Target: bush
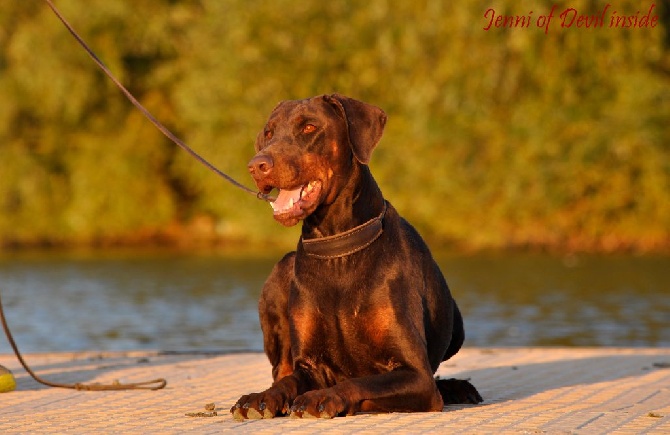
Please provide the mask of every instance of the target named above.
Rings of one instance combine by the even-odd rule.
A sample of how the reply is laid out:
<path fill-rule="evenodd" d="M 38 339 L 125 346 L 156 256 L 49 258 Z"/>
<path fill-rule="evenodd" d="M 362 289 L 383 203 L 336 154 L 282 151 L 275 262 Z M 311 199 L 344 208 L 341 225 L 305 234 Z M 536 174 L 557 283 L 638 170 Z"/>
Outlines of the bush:
<path fill-rule="evenodd" d="M 140 3 L 61 0 L 57 5 L 110 68 L 153 113 L 187 143 L 222 170 L 251 186 L 245 163 L 252 157 L 254 137 L 277 102 L 335 91 L 382 106 L 389 116 L 387 131 L 370 165 L 388 199 L 435 244 L 463 248 L 543 247 L 568 250 L 667 250 L 670 246 L 670 58 L 666 22 L 648 29 L 562 29 L 556 21 L 546 34 L 538 27 L 483 30 L 489 6 L 506 15 L 547 14 L 553 3 L 500 1 L 449 5 L 434 1 L 412 2 L 374 0 L 364 4 L 347 1 L 326 4 L 229 0 L 146 0 Z M 35 1 L 8 3 L 0 20 L 0 86 L 0 241 L 6 244 L 97 244 L 165 240 L 295 244 L 296 230 L 285 231 L 273 223 L 268 206 L 230 187 L 166 139 L 136 111 L 90 61 L 46 6 Z M 575 0 L 568 5 L 591 15 L 603 9 L 584 0 Z M 615 7 L 622 15 L 645 8 L 630 0 L 621 0 Z"/>

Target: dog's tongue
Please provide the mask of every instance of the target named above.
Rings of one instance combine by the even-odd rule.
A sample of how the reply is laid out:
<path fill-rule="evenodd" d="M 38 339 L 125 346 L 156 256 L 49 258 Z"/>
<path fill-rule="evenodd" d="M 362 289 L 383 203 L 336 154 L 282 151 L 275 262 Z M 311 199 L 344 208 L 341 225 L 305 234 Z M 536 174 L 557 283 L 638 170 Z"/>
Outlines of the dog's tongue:
<path fill-rule="evenodd" d="M 303 189 L 304 188 L 300 187 L 294 190 L 281 189 L 275 201 L 271 203 L 271 205 L 275 213 L 278 212 L 286 211 L 292 208 L 293 204 L 299 201 Z"/>

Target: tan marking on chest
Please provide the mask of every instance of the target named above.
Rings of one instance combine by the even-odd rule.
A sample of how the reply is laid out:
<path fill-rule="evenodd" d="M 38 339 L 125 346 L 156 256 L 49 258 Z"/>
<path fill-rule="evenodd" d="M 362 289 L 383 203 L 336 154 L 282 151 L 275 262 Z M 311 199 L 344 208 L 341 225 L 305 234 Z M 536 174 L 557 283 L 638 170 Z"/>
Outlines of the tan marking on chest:
<path fill-rule="evenodd" d="M 310 342 L 316 332 L 317 323 L 314 314 L 307 312 L 298 310 L 294 310 L 291 314 L 291 320 L 295 333 L 295 338 L 297 338 L 298 342 L 304 344 Z"/>
<path fill-rule="evenodd" d="M 393 326 L 395 323 L 395 314 L 392 307 L 382 307 L 376 309 L 362 319 L 366 336 L 370 341 L 372 345 L 382 346 L 389 335 Z"/>

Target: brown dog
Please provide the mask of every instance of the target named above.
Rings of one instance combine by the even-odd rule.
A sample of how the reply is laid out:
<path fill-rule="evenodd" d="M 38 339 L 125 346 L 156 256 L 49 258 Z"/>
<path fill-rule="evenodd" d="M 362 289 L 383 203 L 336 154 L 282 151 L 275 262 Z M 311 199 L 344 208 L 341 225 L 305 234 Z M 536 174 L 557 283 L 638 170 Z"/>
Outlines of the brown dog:
<path fill-rule="evenodd" d="M 445 403 L 479 403 L 483 399 L 468 381 L 434 379 L 433 374 L 441 363 L 458 352 L 464 339 L 462 318 L 443 277 L 422 238 L 383 197 L 367 166 L 372 152 L 382 135 L 386 120 L 386 114 L 377 107 L 336 94 L 280 103 L 273 111 L 255 146 L 257 154 L 249 163 L 249 169 L 260 191 L 266 193 L 279 188 L 279 195 L 273 206 L 275 219 L 287 227 L 303 221 L 302 232 L 296 251 L 288 254 L 276 265 L 264 286 L 259 304 L 265 351 L 273 367 L 274 384 L 263 392 L 242 396 L 230 410 L 236 419 L 267 418 L 289 414 L 296 417 L 331 417 L 365 411 L 385 412 L 440 411 Z"/>

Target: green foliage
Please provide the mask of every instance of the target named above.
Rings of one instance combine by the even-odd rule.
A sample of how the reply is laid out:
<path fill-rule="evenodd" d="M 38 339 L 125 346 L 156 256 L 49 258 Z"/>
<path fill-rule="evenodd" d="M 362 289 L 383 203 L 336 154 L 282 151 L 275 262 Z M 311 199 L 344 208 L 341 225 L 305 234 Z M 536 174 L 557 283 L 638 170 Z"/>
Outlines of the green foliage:
<path fill-rule="evenodd" d="M 546 34 L 539 27 L 483 30 L 487 8 L 509 15 L 547 14 L 553 3 L 503 0 L 455 5 L 440 1 L 305 2 L 242 0 L 146 0 L 141 2 L 58 0 L 58 7 L 110 68 L 155 116 L 217 167 L 251 186 L 245 165 L 253 154 L 253 139 L 277 101 L 337 91 L 381 106 L 389 115 L 387 129 L 370 165 L 388 199 L 434 243 L 474 249 L 527 246 L 593 250 L 665 250 L 670 244 L 670 60 L 664 23 L 649 29 L 562 29 L 556 21 Z M 35 0 L 3 4 L 0 26 L 0 244 L 107 243 L 169 239 L 205 241 L 295 244 L 296 230 L 286 230 L 274 223 L 268 206 L 232 188 L 164 138 L 130 104 L 90 60 L 42 2 Z M 557 5 L 596 15 L 604 6 L 583 0 Z M 647 8 L 631 0 L 620 0 L 614 7 L 623 15 Z"/>

